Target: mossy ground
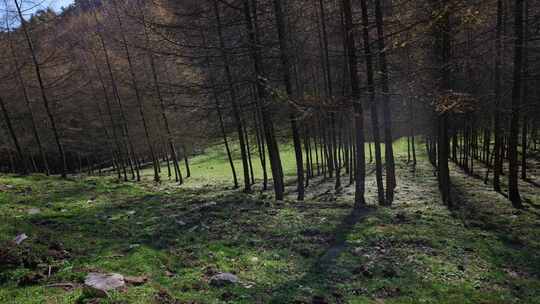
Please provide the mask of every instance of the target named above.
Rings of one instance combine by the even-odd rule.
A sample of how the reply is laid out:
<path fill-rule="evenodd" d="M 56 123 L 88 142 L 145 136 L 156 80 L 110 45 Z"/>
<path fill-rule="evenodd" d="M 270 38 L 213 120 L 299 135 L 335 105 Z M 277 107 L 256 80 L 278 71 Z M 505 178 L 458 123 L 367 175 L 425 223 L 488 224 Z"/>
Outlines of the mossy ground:
<path fill-rule="evenodd" d="M 432 168 L 421 154 L 415 170 L 405 162 L 402 143 L 398 143 L 396 201 L 391 208 L 376 207 L 374 175 L 370 174 L 366 183 L 369 208 L 360 212 L 352 212 L 353 187 L 345 187 L 336 194 L 331 181 L 311 180 L 306 202 L 296 202 L 292 190 L 287 200 L 278 204 L 271 199 L 271 194 L 258 191 L 248 194 L 232 189 L 227 164 L 221 152 L 211 151 L 192 160 L 192 176 L 182 187 L 168 181 L 156 186 L 150 180 L 139 183 L 119 182 L 110 177 L 72 177 L 66 180 L 38 175 L 26 177 L 0 176 L 0 255 L 16 257 L 11 263 L 0 265 L 0 303 L 69 303 L 94 301 L 84 297 L 80 284 L 87 272 L 96 271 L 148 276 L 149 282 L 139 286 L 129 286 L 112 294 L 100 303 L 540 303 L 540 190 L 528 182 L 520 184 L 528 209 L 516 211 L 505 198 L 478 179 L 466 176 L 456 167 L 452 172 L 455 200 L 459 208 L 451 211 L 441 205 Z M 242 284 L 221 288 L 210 286 L 207 278 L 219 271 L 236 273 Z M 282 151 L 287 172 L 295 172 L 292 151 L 288 147 Z M 21 232 L 30 237 L 17 248 L 8 242 Z M 29 214 L 30 208 L 39 208 L 39 214 Z M 57 283 L 70 283 L 74 285 L 58 287 Z"/>

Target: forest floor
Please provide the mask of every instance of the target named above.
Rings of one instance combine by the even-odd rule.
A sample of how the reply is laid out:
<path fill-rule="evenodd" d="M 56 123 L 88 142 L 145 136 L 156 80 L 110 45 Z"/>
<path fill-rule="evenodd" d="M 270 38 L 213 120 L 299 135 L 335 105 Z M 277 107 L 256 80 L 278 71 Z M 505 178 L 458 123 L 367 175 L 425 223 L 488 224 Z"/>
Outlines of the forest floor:
<path fill-rule="evenodd" d="M 366 183 L 369 208 L 359 212 L 352 212 L 354 187 L 345 187 L 337 194 L 333 189 L 333 181 L 311 180 L 305 203 L 295 201 L 292 181 L 288 198 L 282 202 L 272 201 L 270 192 L 255 191 L 250 195 L 231 188 L 225 161 L 207 153 L 192 160 L 192 178 L 183 187 L 167 181 L 157 186 L 150 181 L 139 183 L 119 182 L 109 177 L 72 177 L 68 180 L 40 176 L 0 176 L 0 303 L 345 303 L 540 303 L 540 189 L 530 183 L 520 183 L 527 209 L 515 210 L 502 194 L 494 192 L 479 179 L 466 176 L 458 167 L 452 170 L 455 203 L 460 207 L 451 211 L 441 204 L 433 168 L 421 154 L 415 170 L 407 163 L 401 151 L 397 158 L 398 186 L 394 205 L 390 209 L 376 206 L 376 188 L 372 169 Z M 148 278 L 145 284 L 131 285 L 110 293 L 110 298 L 99 300 L 89 298 L 83 292 L 82 283 L 87 272 L 111 272 Z M 208 279 L 219 271 L 237 274 L 240 282 L 229 286 L 213 287 Z M 23 232 L 30 237 L 17 246 L 11 240 Z M 284 158 L 288 170 L 293 171 L 290 155 Z"/>

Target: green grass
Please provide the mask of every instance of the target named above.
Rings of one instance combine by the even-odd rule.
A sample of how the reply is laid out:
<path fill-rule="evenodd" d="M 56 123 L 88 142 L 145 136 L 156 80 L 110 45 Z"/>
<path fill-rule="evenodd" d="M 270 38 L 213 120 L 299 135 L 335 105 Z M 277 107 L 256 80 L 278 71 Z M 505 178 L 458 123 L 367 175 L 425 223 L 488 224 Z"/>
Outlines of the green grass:
<path fill-rule="evenodd" d="M 351 213 L 353 189 L 347 186 L 339 193 L 334 193 L 332 181 L 312 180 L 306 202 L 296 202 L 292 191 L 284 203 L 276 204 L 268 193 L 245 194 L 231 188 L 229 166 L 219 146 L 191 160 L 192 176 L 182 187 L 168 181 L 156 186 L 149 175 L 142 183 L 118 182 L 111 177 L 77 177 L 66 180 L 38 175 L 23 177 L 4 175 L 0 179 L 0 303 L 62 303 L 91 302 L 83 293 L 81 284 L 86 274 L 91 271 L 116 272 L 126 275 L 146 275 L 150 280 L 145 284 L 116 291 L 100 303 L 203 303 L 315 303 L 322 300 L 331 303 L 540 303 L 540 238 L 540 192 L 524 184 L 520 184 L 530 208 L 517 213 L 502 195 L 493 192 L 479 180 L 464 175 L 454 167 L 452 178 L 459 209 L 451 211 L 441 205 L 433 171 L 422 153 L 415 171 L 405 163 L 406 141 L 396 143 L 398 183 L 395 205 L 390 208 L 375 207 L 376 193 L 373 173 L 366 180 L 369 209 L 360 213 Z M 207 279 L 217 271 L 234 272 L 240 279 L 242 284 L 221 288 L 210 286 Z M 284 144 L 282 149 L 285 171 L 292 175 L 295 164 L 292 149 Z M 22 231 L 30 237 L 18 247 L 9 241 Z M 47 287 L 53 283 L 74 283 L 74 288 Z M 27 212 L 32 208 L 40 208 L 40 213 L 31 215 Z M 209 201 L 215 204 L 203 208 Z"/>
<path fill-rule="evenodd" d="M 189 159 L 191 174 L 191 178 L 186 180 L 186 186 L 204 186 L 216 184 L 232 184 L 232 173 L 225 149 L 222 145 L 218 145 L 206 149 L 203 154 L 198 155 Z M 296 175 L 296 162 L 293 144 L 285 143 L 281 143 L 279 147 L 285 178 L 293 180 Z M 239 146 L 233 142 L 231 145 L 232 156 L 239 184 L 242 185 L 243 177 L 243 170 Z M 251 149 L 253 171 L 256 179 L 261 181 L 263 177 L 263 172 L 258 152 L 255 145 Z M 401 139 L 395 141 L 393 146 L 395 153 L 406 154 L 407 148 L 407 144 L 406 140 Z M 144 179 L 149 180 L 153 180 L 153 168 L 146 168 L 142 174 Z M 161 178 L 167 180 L 168 174 L 166 163 L 162 161 L 161 166 Z M 268 154 L 266 152 L 266 161 L 267 173 L 270 178 L 271 174 Z M 183 175 L 186 174 L 184 162 L 181 160 L 180 165 Z M 366 160 L 369 161 L 369 149 L 366 144 L 365 150 Z M 384 152 L 385 145 L 381 144 L 382 160 L 385 161 Z M 304 167 L 306 165 L 306 159 L 305 152 L 303 152 Z M 174 179 L 174 170 L 171 178 Z M 372 153 L 375 153 L 372 145 Z M 251 138 L 251 142 L 256 141 Z"/>

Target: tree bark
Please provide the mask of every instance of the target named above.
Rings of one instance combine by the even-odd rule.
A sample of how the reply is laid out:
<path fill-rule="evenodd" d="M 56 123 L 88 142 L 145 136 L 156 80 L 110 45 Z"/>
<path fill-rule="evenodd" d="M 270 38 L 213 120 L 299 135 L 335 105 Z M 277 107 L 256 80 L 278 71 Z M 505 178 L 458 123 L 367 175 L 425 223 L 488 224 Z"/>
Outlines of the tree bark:
<path fill-rule="evenodd" d="M 376 181 L 378 193 L 378 201 L 381 205 L 385 204 L 385 192 L 382 177 L 382 161 L 379 130 L 378 111 L 377 103 L 375 99 L 375 88 L 374 79 L 373 62 L 369 34 L 369 24 L 367 6 L 366 0 L 360 0 L 362 15 L 362 26 L 364 54 L 367 78 L 367 91 L 368 91 L 371 115 L 372 130 L 372 134 L 375 151 L 375 163 Z"/>
<path fill-rule="evenodd" d="M 277 141 L 275 137 L 272 119 L 265 103 L 267 102 L 268 96 L 264 81 L 264 77 L 262 69 L 262 60 L 259 48 L 259 41 L 256 26 L 257 23 L 252 21 L 250 13 L 249 4 L 249 0 L 243 0 L 243 4 L 244 20 L 249 41 L 249 47 L 253 62 L 259 103 L 264 103 L 259 105 L 261 112 L 262 124 L 266 141 L 266 145 L 268 149 L 269 158 L 273 179 L 275 198 L 277 200 L 283 200 L 284 193 L 283 172 Z M 254 5 L 257 0 L 253 0 Z"/>
<path fill-rule="evenodd" d="M 285 86 L 287 97 L 289 99 L 292 95 L 292 89 L 291 76 L 289 67 L 291 63 L 289 61 L 289 49 L 287 43 L 288 42 L 285 27 L 285 20 L 281 6 L 282 4 L 281 0 L 275 0 L 273 1 L 278 32 L 278 36 L 280 48 L 280 56 L 282 67 L 283 79 Z M 297 124 L 297 118 L 296 111 L 291 105 L 289 108 L 289 118 L 292 132 L 296 163 L 297 179 L 297 193 L 298 191 L 297 199 L 301 201 L 304 200 L 304 195 L 305 191 L 304 184 L 304 174 L 302 150 L 300 136 Z"/>
<path fill-rule="evenodd" d="M 355 207 L 358 208 L 365 206 L 365 173 L 364 128 L 362 104 L 360 100 L 360 90 L 357 69 L 356 47 L 355 44 L 353 26 L 351 4 L 350 0 L 343 0 L 343 8 L 346 38 L 346 42 L 348 53 L 350 79 L 351 81 L 351 90 L 354 114 L 354 120 L 356 135 L 356 154 L 355 158 L 356 162 L 356 166 L 355 177 L 356 181 L 355 190 Z"/>
<path fill-rule="evenodd" d="M 513 75 L 512 98 L 511 110 L 510 129 L 508 149 L 509 163 L 508 185 L 509 189 L 509 198 L 515 208 L 523 208 L 518 186 L 518 168 L 517 145 L 519 134 L 519 121 L 522 92 L 522 86 L 523 52 L 523 0 L 515 0 L 514 17 L 514 56 L 513 60 L 514 66 Z"/>
<path fill-rule="evenodd" d="M 243 128 L 241 120 L 240 111 L 237 101 L 236 90 L 234 86 L 231 69 L 230 68 L 229 56 L 228 56 L 223 35 L 221 18 L 218 1 L 214 0 L 214 11 L 217 23 L 217 30 L 219 41 L 219 46 L 224 67 L 233 113 L 234 120 L 240 147 L 244 176 L 244 191 L 247 192 L 251 191 L 250 177 L 249 172 L 249 166 L 248 162 Z"/>
<path fill-rule="evenodd" d="M 495 103 L 494 116 L 494 142 L 493 179 L 493 187 L 496 192 L 501 192 L 500 177 L 502 170 L 502 165 L 503 159 L 501 153 L 502 150 L 501 133 L 502 132 L 500 123 L 501 109 L 501 72 L 502 50 L 502 33 L 503 21 L 502 17 L 503 11 L 503 0 L 497 0 L 497 14 L 496 37 L 496 54 L 495 59 L 494 82 Z"/>
<path fill-rule="evenodd" d="M 391 205 L 394 198 L 394 190 L 396 186 L 395 165 L 393 150 L 392 123 L 391 118 L 390 102 L 389 81 L 384 33 L 384 25 L 383 14 L 381 6 L 381 0 L 375 0 L 375 6 L 376 22 L 378 42 L 379 62 L 381 78 L 383 108 L 384 128 L 385 154 L 386 184 L 386 204 Z"/>

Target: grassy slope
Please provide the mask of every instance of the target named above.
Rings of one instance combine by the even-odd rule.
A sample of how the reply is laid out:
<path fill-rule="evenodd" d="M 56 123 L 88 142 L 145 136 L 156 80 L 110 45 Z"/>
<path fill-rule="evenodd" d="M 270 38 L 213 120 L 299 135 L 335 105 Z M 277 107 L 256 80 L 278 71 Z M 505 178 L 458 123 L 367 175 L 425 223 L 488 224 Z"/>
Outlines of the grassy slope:
<path fill-rule="evenodd" d="M 76 178 L 65 181 L 41 176 L 24 177 L 0 176 L 0 245 L 7 249 L 6 242 L 22 231 L 31 237 L 10 254 L 23 256 L 25 265 L 13 267 L 0 266 L 0 303 L 70 303 L 83 299 L 81 287 L 62 289 L 45 285 L 61 282 L 79 283 L 88 271 L 113 271 L 128 275 L 147 275 L 150 279 L 148 283 L 112 293 L 107 303 L 173 303 L 173 297 L 180 303 L 313 303 L 430 303 L 540 303 L 540 239 L 540 195 L 538 189 L 522 184 L 530 209 L 515 212 L 505 199 L 474 178 L 466 178 L 457 168 L 452 175 L 461 209 L 452 213 L 440 204 L 433 170 L 422 156 L 415 172 L 404 163 L 403 145 L 399 143 L 397 200 L 393 208 L 372 208 L 357 214 L 351 214 L 353 189 L 349 187 L 335 195 L 331 182 L 313 181 L 305 204 L 289 200 L 277 206 L 267 193 L 243 194 L 230 188 L 228 168 L 222 153 L 214 150 L 191 161 L 193 176 L 182 188 L 168 182 L 158 186 L 149 183 L 120 183 L 108 178 Z M 217 271 L 235 272 L 243 282 L 239 285 L 220 289 L 208 286 L 208 278 Z M 294 161 L 291 149 L 283 149 L 286 172 L 294 172 Z M 38 273 L 47 273 L 50 264 L 52 275 L 29 285 L 23 284 Z M 367 180 L 369 202 L 375 203 L 373 174 Z M 40 208 L 41 214 L 28 215 L 29 208 Z M 217 204 L 198 209 L 209 201 Z M 64 249 L 70 254 L 59 254 Z"/>

